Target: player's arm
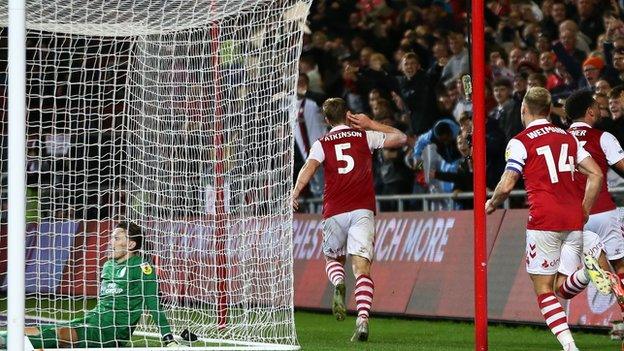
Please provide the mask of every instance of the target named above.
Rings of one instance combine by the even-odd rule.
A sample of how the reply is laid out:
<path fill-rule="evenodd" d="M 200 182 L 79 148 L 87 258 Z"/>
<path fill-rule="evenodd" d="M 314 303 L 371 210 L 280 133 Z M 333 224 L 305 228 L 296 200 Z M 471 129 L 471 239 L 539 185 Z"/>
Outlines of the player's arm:
<path fill-rule="evenodd" d="M 505 155 L 506 159 L 506 168 L 501 178 L 494 191 L 492 198 L 486 202 L 485 207 L 486 213 L 489 214 L 493 213 L 496 209 L 501 204 L 508 198 L 515 185 L 523 172 L 527 155 L 526 149 L 520 141 L 516 139 L 511 139 L 507 146 Z"/>
<path fill-rule="evenodd" d="M 578 168 L 580 172 L 587 176 L 587 179 L 583 203 L 584 218 L 587 219 L 600 191 L 603 179 L 602 173 L 599 167 L 590 155 L 582 158 L 578 164 Z"/>
<path fill-rule="evenodd" d="M 382 147 L 387 148 L 398 148 L 404 146 L 407 141 L 407 136 L 402 132 L 395 128 L 370 119 L 366 114 L 353 114 L 348 111 L 347 116 L 348 120 L 354 128 L 360 129 L 380 132 L 385 134 Z"/>
<path fill-rule="evenodd" d="M 292 205 L 295 210 L 298 210 L 299 206 L 298 199 L 300 192 L 304 189 L 311 179 L 316 171 L 319 167 L 321 163 L 317 160 L 312 158 L 308 158 L 298 175 L 295 185 L 293 189 L 292 198 Z"/>
<path fill-rule="evenodd" d="M 487 215 L 493 213 L 496 209 L 499 206 L 508 198 L 515 185 L 520 177 L 520 173 L 514 170 L 506 169 L 502 176 L 494 191 L 492 198 L 487 201 L 485 207 Z"/>
<path fill-rule="evenodd" d="M 160 331 L 163 343 L 167 346 L 176 346 L 178 345 L 173 336 L 170 325 L 165 314 L 162 310 L 159 299 L 156 275 L 152 266 L 147 263 L 143 263 L 141 267 L 143 290 L 143 309 L 149 312 Z"/>

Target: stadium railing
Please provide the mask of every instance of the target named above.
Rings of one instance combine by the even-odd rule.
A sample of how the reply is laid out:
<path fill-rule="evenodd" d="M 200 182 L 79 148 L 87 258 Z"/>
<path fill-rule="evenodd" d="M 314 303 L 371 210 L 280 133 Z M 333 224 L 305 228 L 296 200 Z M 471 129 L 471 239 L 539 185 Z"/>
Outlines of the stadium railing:
<path fill-rule="evenodd" d="M 474 192 L 463 192 L 459 193 L 433 193 L 411 194 L 389 195 L 376 195 L 377 208 L 379 209 L 381 203 L 395 202 L 396 206 L 396 212 L 404 212 L 406 207 L 406 203 L 420 202 L 423 205 L 421 211 L 426 212 L 436 210 L 432 203 L 436 201 L 445 200 L 473 199 Z M 322 208 L 322 198 L 307 198 L 300 201 L 307 207 L 307 213 L 320 213 Z M 510 198 L 526 197 L 526 190 L 513 190 L 510 195 Z M 614 195 L 620 194 L 624 194 L 624 187 L 609 188 L 609 192 Z M 510 201 L 508 198 L 503 205 L 504 209 L 510 209 Z M 493 192 L 488 192 L 488 197 L 492 196 Z"/>

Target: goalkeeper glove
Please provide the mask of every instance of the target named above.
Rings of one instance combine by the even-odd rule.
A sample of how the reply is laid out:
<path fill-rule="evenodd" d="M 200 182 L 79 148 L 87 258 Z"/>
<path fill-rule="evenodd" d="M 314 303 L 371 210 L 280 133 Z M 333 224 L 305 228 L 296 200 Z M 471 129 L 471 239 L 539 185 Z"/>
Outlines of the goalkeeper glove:
<path fill-rule="evenodd" d="M 168 333 L 163 336 L 161 340 L 165 347 L 178 347 L 179 345 L 175 340 L 173 335 L 170 333 Z"/>

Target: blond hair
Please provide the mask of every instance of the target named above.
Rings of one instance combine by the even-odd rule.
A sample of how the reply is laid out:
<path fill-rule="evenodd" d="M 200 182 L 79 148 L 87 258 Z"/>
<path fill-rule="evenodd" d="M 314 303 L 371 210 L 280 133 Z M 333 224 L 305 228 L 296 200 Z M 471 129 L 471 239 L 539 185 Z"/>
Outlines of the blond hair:
<path fill-rule="evenodd" d="M 542 87 L 530 87 L 527 91 L 524 97 L 523 102 L 527 107 L 528 111 L 531 115 L 536 115 L 545 116 L 550 113 L 551 100 L 551 96 L 550 92 L 546 89 Z"/>

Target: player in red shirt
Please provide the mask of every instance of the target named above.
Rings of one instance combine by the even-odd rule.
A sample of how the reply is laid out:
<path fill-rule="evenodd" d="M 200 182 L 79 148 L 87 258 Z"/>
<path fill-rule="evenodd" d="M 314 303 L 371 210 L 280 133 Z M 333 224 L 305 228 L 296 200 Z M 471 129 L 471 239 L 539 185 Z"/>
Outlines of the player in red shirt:
<path fill-rule="evenodd" d="M 624 292 L 621 281 L 624 276 L 624 236 L 615 203 L 609 193 L 606 178 L 609 167 L 613 167 L 620 173 L 624 172 L 624 151 L 618 141 L 612 134 L 592 128 L 600 117 L 599 106 L 593 97 L 593 93 L 587 90 L 582 90 L 574 93 L 566 100 L 565 109 L 567 116 L 574 121 L 570 127 L 569 132 L 576 137 L 583 148 L 588 151 L 600 168 L 603 178 L 598 198 L 590 213 L 589 220 L 585 223 L 583 237 L 584 253 L 600 261 L 600 265 L 607 273 L 609 286 L 618 299 L 621 309 L 624 314 Z M 578 272 L 568 277 L 561 277 L 565 280 L 558 290 L 558 296 L 569 299 L 581 292 L 587 285 L 575 277 Z M 585 176 L 579 176 L 577 184 L 581 190 L 587 185 Z M 610 270 L 608 259 L 616 272 L 617 276 L 607 270 Z"/>
<path fill-rule="evenodd" d="M 578 256 L 582 255 L 582 228 L 599 193 L 602 175 L 597 164 L 572 135 L 548 122 L 545 117 L 550 113 L 551 97 L 547 89 L 535 87 L 528 90 L 521 105 L 521 119 L 526 128 L 509 141 L 506 153 L 507 165 L 491 199 L 486 202 L 486 211 L 489 215 L 506 199 L 521 175 L 523 175 L 529 203 L 529 213 L 526 235 L 526 268 L 532 281 L 537 296 L 538 304 L 548 326 L 558 339 L 565 351 L 578 350 L 567 324 L 567 317 L 553 290 L 557 272 L 571 276 L 577 269 L 575 262 L 567 262 L 561 261 L 562 252 L 569 250 Z M 584 192 L 578 186 L 575 181 L 578 176 L 576 169 L 587 176 L 587 186 Z M 581 277 L 588 281 L 590 276 L 586 274 Z"/>
<path fill-rule="evenodd" d="M 352 114 L 347 108 L 345 101 L 339 98 L 332 98 L 325 101 L 322 107 L 326 122 L 333 128 L 312 145 L 308 158 L 298 176 L 293 192 L 293 208 L 298 209 L 298 197 L 320 165 L 323 165 L 325 184 L 323 199 L 323 250 L 326 260 L 326 271 L 329 279 L 335 288 L 332 310 L 338 320 L 344 320 L 346 313 L 345 301 L 344 266 L 347 254 L 351 256 L 353 272 L 356 278 L 355 292 L 358 314 L 353 340 L 367 341 L 368 337 L 368 318 L 373 299 L 374 285 L 370 275 L 370 265 L 373 258 L 375 198 L 373 182 L 372 151 L 383 147 L 394 148 L 404 146 L 407 136 L 395 128 L 375 122 L 363 114 Z"/>

